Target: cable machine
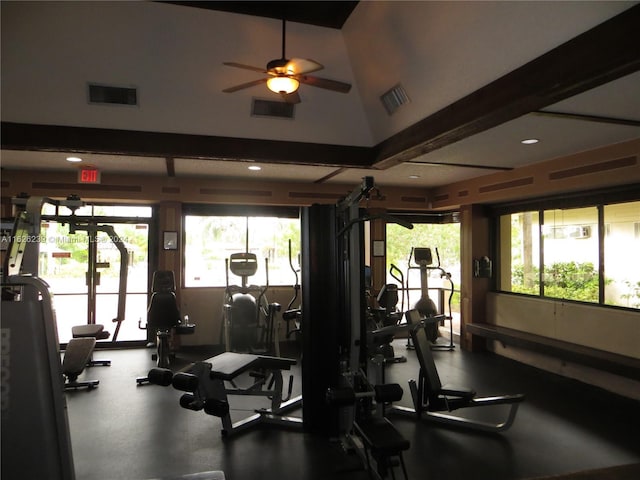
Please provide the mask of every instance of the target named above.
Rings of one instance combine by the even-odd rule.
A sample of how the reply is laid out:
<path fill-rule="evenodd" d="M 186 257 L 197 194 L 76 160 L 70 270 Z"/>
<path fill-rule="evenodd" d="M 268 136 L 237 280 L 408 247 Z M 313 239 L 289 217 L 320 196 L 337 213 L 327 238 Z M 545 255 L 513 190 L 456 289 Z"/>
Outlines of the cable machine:
<path fill-rule="evenodd" d="M 74 212 L 85 203 L 77 196 L 73 195 L 64 200 L 57 200 L 45 197 L 14 198 L 14 202 L 21 210 L 16 215 L 11 242 L 3 266 L 3 276 L 22 275 L 38 276 L 39 246 L 41 239 L 41 222 L 44 218 L 60 222 L 69 226 L 69 233 L 74 234 L 78 231 L 85 231 L 95 239 L 98 232 L 106 233 L 113 244 L 118 249 L 120 256 L 119 284 L 116 317 L 112 320 L 117 325 L 111 341 L 116 341 L 122 323 L 125 319 L 127 282 L 128 276 L 129 254 L 122 239 L 117 234 L 112 226 L 95 224 L 87 217 L 77 217 Z M 44 217 L 41 212 L 45 204 L 55 205 L 55 215 Z M 87 273 L 88 290 L 92 296 L 95 291 L 94 276 Z M 88 272 L 96 270 L 95 255 L 89 254 L 89 261 Z M 93 311 L 89 310 L 87 323 L 95 326 L 96 320 Z M 72 211 L 71 215 L 60 215 L 59 207 L 66 207 Z M 89 241 L 89 249 L 96 249 L 96 241 Z"/>
<path fill-rule="evenodd" d="M 403 390 L 397 385 L 377 385 L 367 379 L 367 372 L 371 358 L 368 351 L 367 308 L 364 249 L 364 222 L 378 217 L 371 216 L 359 208 L 360 201 L 367 198 L 374 185 L 373 177 L 365 177 L 361 185 L 335 205 L 315 205 L 302 209 L 302 240 L 303 310 L 304 326 L 302 363 L 303 423 L 306 432 L 348 439 L 354 434 L 360 437 L 363 447 L 358 449 L 372 474 L 384 479 L 393 463 L 389 457 L 396 456 L 401 457 L 401 452 L 409 448 L 409 444 L 383 415 L 382 406 L 383 402 L 399 400 Z M 376 458 L 376 471 L 369 465 L 369 452 L 386 452 Z"/>

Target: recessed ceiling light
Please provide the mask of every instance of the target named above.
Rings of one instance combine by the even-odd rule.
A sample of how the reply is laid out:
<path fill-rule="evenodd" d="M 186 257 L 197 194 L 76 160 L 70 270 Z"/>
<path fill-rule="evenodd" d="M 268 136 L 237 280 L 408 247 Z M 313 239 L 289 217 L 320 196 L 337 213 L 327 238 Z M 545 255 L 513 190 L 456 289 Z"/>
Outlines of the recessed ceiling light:
<path fill-rule="evenodd" d="M 262 167 L 256 165 L 252 165 L 248 167 L 248 169 L 253 171 L 257 171 L 261 170 Z"/>
<path fill-rule="evenodd" d="M 415 174 L 413 175 L 409 175 L 409 177 L 407 178 L 412 179 L 417 179 L 421 177 L 419 175 L 415 175 Z"/>
<path fill-rule="evenodd" d="M 65 159 L 69 162 L 75 163 L 82 162 L 82 160 L 80 157 L 70 156 Z"/>
<path fill-rule="evenodd" d="M 539 142 L 539 139 L 533 138 L 529 138 L 531 139 L 525 139 L 521 141 L 522 144 L 529 145 L 535 144 Z"/>

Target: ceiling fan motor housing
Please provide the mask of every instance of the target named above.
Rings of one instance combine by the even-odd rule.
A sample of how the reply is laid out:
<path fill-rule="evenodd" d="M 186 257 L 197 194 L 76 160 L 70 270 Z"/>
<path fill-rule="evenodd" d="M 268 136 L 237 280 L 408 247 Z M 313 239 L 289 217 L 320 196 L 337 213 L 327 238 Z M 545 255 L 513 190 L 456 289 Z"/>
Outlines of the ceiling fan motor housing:
<path fill-rule="evenodd" d="M 267 71 L 279 74 L 286 74 L 286 66 L 290 60 L 283 58 L 280 59 L 275 59 L 268 62 L 267 67 Z"/>

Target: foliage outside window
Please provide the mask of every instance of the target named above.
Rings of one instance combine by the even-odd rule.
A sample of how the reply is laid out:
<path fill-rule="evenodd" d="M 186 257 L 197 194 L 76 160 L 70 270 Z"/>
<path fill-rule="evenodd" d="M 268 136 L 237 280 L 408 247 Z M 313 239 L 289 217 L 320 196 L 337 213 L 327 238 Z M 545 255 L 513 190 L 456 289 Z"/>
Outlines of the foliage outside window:
<path fill-rule="evenodd" d="M 500 217 L 500 273 L 498 286 L 500 290 L 556 298 L 634 308 L 640 308 L 640 260 L 636 253 L 640 247 L 640 233 L 636 225 L 640 225 L 640 201 L 582 208 L 554 209 L 507 214 Z M 601 257 L 605 262 L 600 265 Z"/>
<path fill-rule="evenodd" d="M 543 223 L 542 227 L 544 264 L 543 271 L 542 294 L 548 297 L 569 299 L 597 303 L 599 299 L 599 291 L 598 216 L 597 207 L 561 210 L 547 210 L 543 212 Z"/>
<path fill-rule="evenodd" d="M 258 261 L 258 270 L 255 276 L 248 278 L 248 284 L 265 285 L 267 280 L 265 272 L 265 259 L 268 259 L 268 279 L 270 285 L 286 285 L 293 284 L 295 280 L 289 261 L 289 239 L 292 246 L 292 261 L 297 269 L 300 240 L 300 224 L 297 218 L 231 216 L 186 215 L 184 219 L 185 237 L 185 287 L 221 287 L 226 285 L 226 272 L 225 261 L 233 253 L 249 251 L 256 254 Z M 229 272 L 229 284 L 240 284 L 240 279 Z"/>

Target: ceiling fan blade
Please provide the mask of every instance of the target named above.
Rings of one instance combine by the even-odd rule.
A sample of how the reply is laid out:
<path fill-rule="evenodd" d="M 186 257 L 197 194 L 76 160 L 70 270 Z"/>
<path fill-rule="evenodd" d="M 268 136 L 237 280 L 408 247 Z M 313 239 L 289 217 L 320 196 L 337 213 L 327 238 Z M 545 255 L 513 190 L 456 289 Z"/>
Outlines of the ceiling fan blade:
<path fill-rule="evenodd" d="M 288 61 L 285 67 L 287 74 L 294 75 L 300 75 L 318 71 L 324 68 L 324 66 L 313 60 L 310 59 L 294 58 Z"/>
<path fill-rule="evenodd" d="M 298 75 L 294 77 L 302 83 L 317 87 L 334 91 L 342 93 L 347 93 L 351 90 L 351 85 L 346 83 L 328 79 L 317 77 L 305 75 Z"/>
<path fill-rule="evenodd" d="M 301 99 L 299 95 L 298 91 L 296 91 L 289 94 L 283 93 L 281 93 L 281 97 L 285 100 L 286 103 L 296 104 L 301 103 Z"/>
<path fill-rule="evenodd" d="M 234 62 L 223 62 L 224 65 L 253 71 L 261 73 L 269 73 L 263 68 L 255 67 L 247 65 Z"/>
<path fill-rule="evenodd" d="M 266 83 L 267 79 L 263 78 L 264 79 L 260 79 L 245 83 L 224 89 L 223 92 L 227 93 L 231 93 L 254 86 L 264 83 Z"/>

